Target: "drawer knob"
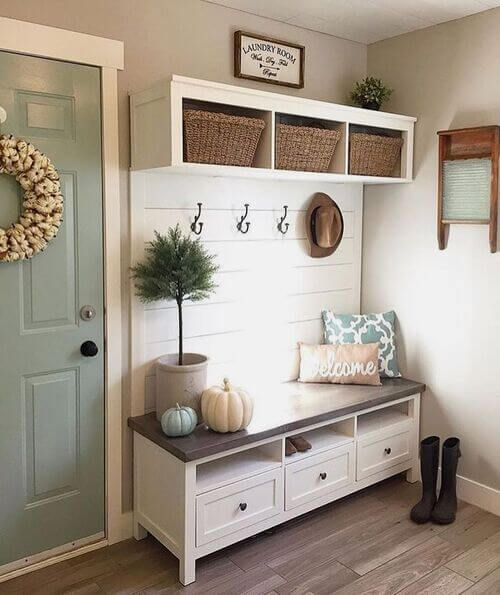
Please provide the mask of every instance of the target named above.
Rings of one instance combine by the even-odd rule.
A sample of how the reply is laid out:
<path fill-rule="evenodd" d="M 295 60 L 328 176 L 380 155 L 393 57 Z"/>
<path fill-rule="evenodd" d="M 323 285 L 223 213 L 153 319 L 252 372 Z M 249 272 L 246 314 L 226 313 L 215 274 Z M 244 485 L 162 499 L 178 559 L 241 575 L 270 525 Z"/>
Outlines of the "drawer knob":
<path fill-rule="evenodd" d="M 320 476 L 321 480 L 325 480 L 327 478 L 327 474 L 326 472 L 322 472 L 321 474 L 320 472 Z"/>
<path fill-rule="evenodd" d="M 245 511 L 247 507 L 247 503 L 244 502 L 239 504 L 239 508 L 241 511 Z"/>
<path fill-rule="evenodd" d="M 384 453 L 387 455 L 390 455 L 391 453 L 392 452 L 390 447 L 384 449 Z"/>

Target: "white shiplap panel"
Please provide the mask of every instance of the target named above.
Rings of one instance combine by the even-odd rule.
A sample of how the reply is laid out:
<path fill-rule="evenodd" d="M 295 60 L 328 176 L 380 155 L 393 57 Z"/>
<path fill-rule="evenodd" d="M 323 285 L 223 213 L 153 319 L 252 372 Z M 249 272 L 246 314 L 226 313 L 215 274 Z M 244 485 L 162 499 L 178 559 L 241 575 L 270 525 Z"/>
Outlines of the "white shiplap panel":
<path fill-rule="evenodd" d="M 185 175 L 158 173 L 145 175 L 145 208 L 170 209 L 187 209 L 192 220 L 197 211 L 197 202 L 203 202 L 203 209 L 238 210 L 247 202 L 252 209 L 280 211 L 285 203 L 292 210 L 306 210 L 314 193 L 321 192 L 328 194 L 338 205 L 342 211 L 354 211 L 359 204 L 360 186 L 354 187 L 350 184 L 312 183 L 298 183 L 294 181 L 273 181 L 249 179 L 245 180 L 237 180 L 219 177 L 192 176 L 188 183 Z"/>
<path fill-rule="evenodd" d="M 239 331 L 190 337 L 185 339 L 184 344 L 185 351 L 205 354 L 215 363 L 244 359 L 250 362 L 255 359 L 257 354 L 264 359 L 273 358 L 276 352 L 294 349 L 299 341 L 310 343 L 319 343 L 322 339 L 322 325 L 320 319 L 293 323 L 275 323 L 266 316 L 263 320 L 262 326 Z M 146 343 L 146 360 L 151 363 L 163 354 L 177 352 L 177 339 L 152 343 Z M 148 375 L 152 374 L 152 365 L 148 370 Z"/>
<path fill-rule="evenodd" d="M 287 220 L 290 224 L 289 229 L 285 237 L 277 230 L 277 222 L 279 218 L 279 212 L 250 209 L 246 221 L 250 222 L 249 232 L 244 234 L 237 230 L 237 222 L 244 214 L 244 208 L 232 210 L 205 210 L 203 218 L 204 225 L 202 235 L 203 241 L 244 241 L 249 242 L 275 239 L 281 241 L 306 238 L 305 219 L 305 211 L 289 211 Z M 146 209 L 145 216 L 145 240 L 150 241 L 153 237 L 155 230 L 164 234 L 168 229 L 178 223 L 184 233 L 190 233 L 191 214 L 188 210 L 172 209 Z M 354 232 L 354 211 L 344 211 L 344 237 L 352 239 Z"/>
<path fill-rule="evenodd" d="M 299 353 L 297 348 L 280 352 L 275 352 L 272 360 L 261 359 L 257 358 L 250 362 L 244 359 L 221 362 L 209 362 L 207 376 L 207 382 L 209 386 L 222 383 L 223 377 L 229 377 L 234 384 L 243 386 L 252 393 L 254 386 L 256 392 L 264 386 L 268 377 L 271 386 L 278 382 L 286 382 L 298 378 L 299 364 Z M 146 413 L 155 409 L 155 384 L 156 378 L 154 374 L 146 377 Z"/>
<path fill-rule="evenodd" d="M 143 174 L 142 195 L 131 199 L 145 204 L 143 241 L 151 240 L 154 228 L 162 232 L 179 222 L 184 232 L 189 232 L 198 201 L 203 202 L 202 220 L 204 224 L 201 240 L 216 257 L 220 268 L 215 278 L 217 290 L 209 300 L 195 304 L 186 303 L 184 312 L 185 350 L 203 353 L 209 357 L 208 384 L 219 383 L 224 375 L 250 388 L 255 381 L 262 386 L 262 380 L 287 381 L 297 377 L 299 362 L 297 345 L 299 341 L 317 343 L 322 341 L 321 308 L 329 307 L 343 313 L 358 312 L 359 304 L 362 204 L 362 186 L 195 177 L 149 173 Z M 141 322 L 144 338 L 140 373 L 145 375 L 146 408 L 154 408 L 154 360 L 162 354 L 177 352 L 177 309 L 172 301 L 145 305 Z M 343 212 L 345 223 L 344 238 L 334 255 L 321 259 L 310 258 L 305 229 L 305 212 L 314 192 L 325 192 L 337 201 Z M 236 220 L 242 215 L 244 202 L 250 203 L 250 232 L 245 235 L 236 231 Z M 276 228 L 284 203 L 289 206 L 290 231 L 283 237 Z"/>
<path fill-rule="evenodd" d="M 206 335 L 245 330 L 262 324 L 263 318 L 260 308 L 256 308 L 253 316 L 249 316 L 249 311 L 242 306 L 240 301 L 220 303 L 204 303 L 185 306 L 184 312 L 184 336 L 188 338 L 202 334 Z M 340 313 L 349 313 L 352 309 L 353 296 L 352 289 L 341 289 L 315 293 L 299 294 L 285 297 L 281 310 L 281 319 L 283 323 L 306 321 L 317 318 L 323 308 L 330 308 Z M 145 315 L 145 342 L 152 343 L 173 340 L 177 338 L 178 313 L 176 305 L 169 304 L 167 308 L 146 310 Z"/>

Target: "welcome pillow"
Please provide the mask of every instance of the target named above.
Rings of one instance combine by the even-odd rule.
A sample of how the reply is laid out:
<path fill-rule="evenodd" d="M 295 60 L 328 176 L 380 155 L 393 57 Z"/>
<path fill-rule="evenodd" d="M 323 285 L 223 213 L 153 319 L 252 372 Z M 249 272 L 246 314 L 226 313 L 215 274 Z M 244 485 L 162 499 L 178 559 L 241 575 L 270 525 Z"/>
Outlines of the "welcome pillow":
<path fill-rule="evenodd" d="M 381 385 L 378 369 L 378 343 L 368 344 L 309 345 L 304 343 L 299 343 L 300 357 L 300 371 L 299 382 L 347 384 L 356 384 Z"/>
<path fill-rule="evenodd" d="M 339 343 L 344 344 L 365 344 L 378 342 L 379 350 L 379 372 L 381 377 L 400 377 L 395 340 L 395 312 L 391 311 L 379 314 L 352 315 L 336 314 L 329 310 L 323 310 L 322 314 L 324 326 L 324 334 L 325 342 L 329 344 Z"/>

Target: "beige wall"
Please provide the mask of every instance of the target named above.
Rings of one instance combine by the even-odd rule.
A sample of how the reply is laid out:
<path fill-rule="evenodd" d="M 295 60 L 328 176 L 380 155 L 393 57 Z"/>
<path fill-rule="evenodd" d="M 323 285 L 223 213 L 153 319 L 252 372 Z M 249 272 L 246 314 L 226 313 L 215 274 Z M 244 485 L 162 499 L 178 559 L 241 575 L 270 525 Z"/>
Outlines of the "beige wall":
<path fill-rule="evenodd" d="M 125 374 L 128 367 L 128 236 L 128 194 L 127 169 L 129 164 L 128 91 L 140 89 L 173 73 L 216 81 L 242 85 L 318 99 L 345 103 L 349 91 L 354 81 L 364 76 L 366 69 L 366 49 L 363 45 L 308 31 L 197 0 L 35 0 L 27 0 L 17 3 L 0 0 L 0 15 L 125 41 L 125 70 L 119 74 L 120 157 L 122 170 L 121 189 L 121 217 L 123 253 L 124 341 Z M 305 89 L 283 91 L 280 87 L 232 78 L 232 34 L 238 28 L 301 43 L 306 46 Z M 131 501 L 131 447 L 129 430 L 124 433 L 125 450 L 124 467 L 124 507 L 129 508 Z M 124 382 L 124 416 L 128 416 L 129 408 L 128 383 Z"/>
<path fill-rule="evenodd" d="M 498 71 L 500 52 L 500 9 L 490 11 L 371 45 L 368 49 L 368 73 L 380 77 L 396 90 L 387 109 L 417 116 L 415 155 L 415 181 L 412 185 L 369 187 L 365 190 L 364 249 L 362 304 L 365 311 L 393 308 L 397 311 L 402 331 L 406 363 L 403 367 L 406 374 L 427 383 L 429 388 L 423 400 L 423 434 L 457 435 L 462 438 L 463 457 L 459 469 L 461 475 L 495 488 L 500 489 L 500 384 L 498 380 L 500 324 L 500 253 L 489 254 L 488 228 L 480 226 L 453 226 L 450 230 L 448 249 L 438 251 L 436 235 L 437 130 L 500 123 L 500 78 Z"/>

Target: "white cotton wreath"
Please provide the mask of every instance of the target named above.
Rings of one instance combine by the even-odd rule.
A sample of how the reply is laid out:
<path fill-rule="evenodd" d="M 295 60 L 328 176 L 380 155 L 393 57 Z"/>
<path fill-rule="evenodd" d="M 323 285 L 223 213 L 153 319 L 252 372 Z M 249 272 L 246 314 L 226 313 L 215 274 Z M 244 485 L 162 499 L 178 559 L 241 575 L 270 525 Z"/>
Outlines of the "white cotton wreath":
<path fill-rule="evenodd" d="M 62 220 L 63 210 L 63 197 L 60 192 L 60 180 L 59 175 L 50 160 L 30 143 L 22 139 L 18 139 L 10 135 L 0 135 L 0 173 L 4 173 L 14 176 L 24 191 L 23 210 L 18 221 L 14 223 L 7 229 L 0 228 L 0 261 L 7 262 L 30 258 L 44 250 L 48 242 L 57 235 Z"/>

